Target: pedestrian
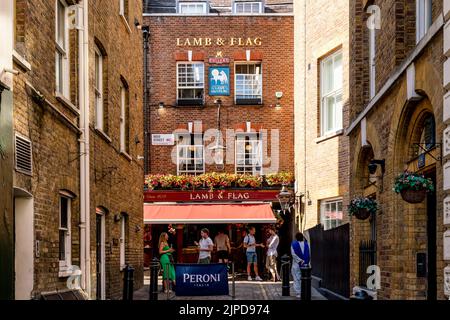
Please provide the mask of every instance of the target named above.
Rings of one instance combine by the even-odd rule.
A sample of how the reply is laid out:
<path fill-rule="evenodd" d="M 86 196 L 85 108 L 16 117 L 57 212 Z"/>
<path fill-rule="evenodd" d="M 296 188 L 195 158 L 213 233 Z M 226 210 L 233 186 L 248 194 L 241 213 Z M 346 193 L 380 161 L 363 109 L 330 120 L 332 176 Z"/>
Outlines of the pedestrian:
<path fill-rule="evenodd" d="M 267 248 L 268 246 L 266 262 L 266 267 L 272 276 L 272 281 L 276 282 L 280 280 L 280 278 L 277 269 L 277 260 L 278 254 L 277 250 L 279 243 L 279 238 L 274 227 L 270 227 L 269 230 L 270 237 L 267 241 Z"/>
<path fill-rule="evenodd" d="M 291 271 L 294 281 L 294 289 L 297 298 L 300 298 L 301 290 L 301 267 L 310 267 L 310 250 L 309 245 L 303 234 L 300 232 L 296 234 L 296 240 L 293 241 L 291 247 L 291 253 L 293 258 L 293 262 Z"/>
<path fill-rule="evenodd" d="M 195 242 L 195 245 L 199 247 L 199 258 L 198 263 L 201 264 L 210 264 L 211 260 L 211 251 L 212 253 L 214 247 L 214 243 L 213 242 L 209 236 L 209 230 L 205 228 L 201 230 L 201 238 L 199 242 Z"/>
<path fill-rule="evenodd" d="M 163 282 L 164 292 L 167 293 L 171 292 L 170 285 L 171 281 L 174 287 L 175 281 L 176 276 L 175 273 L 174 262 L 172 254 L 175 250 L 169 245 L 168 241 L 169 237 L 168 233 L 164 232 L 160 234 L 159 243 L 159 248 L 160 260 L 161 266 L 163 270 Z"/>
<path fill-rule="evenodd" d="M 219 230 L 218 235 L 215 237 L 214 242 L 215 246 L 217 250 L 217 254 L 219 263 L 223 263 L 227 264 L 228 263 L 229 255 L 231 251 L 230 239 L 229 239 L 228 235 L 225 234 L 223 230 Z"/>
<path fill-rule="evenodd" d="M 254 236 L 256 231 L 254 227 L 249 228 L 249 234 L 245 236 L 244 241 L 244 247 L 246 250 L 247 263 L 247 267 L 248 281 L 252 281 L 251 272 L 251 267 L 253 264 L 255 275 L 255 280 L 258 281 L 262 281 L 258 273 L 257 258 L 256 247 L 260 247 L 264 248 L 264 244 L 257 244 L 256 241 L 255 236 Z"/>

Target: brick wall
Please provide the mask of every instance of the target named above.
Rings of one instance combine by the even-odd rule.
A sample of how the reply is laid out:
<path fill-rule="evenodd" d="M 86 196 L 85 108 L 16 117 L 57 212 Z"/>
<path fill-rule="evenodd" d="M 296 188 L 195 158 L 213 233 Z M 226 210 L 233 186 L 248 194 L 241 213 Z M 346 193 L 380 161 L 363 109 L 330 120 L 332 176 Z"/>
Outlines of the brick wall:
<path fill-rule="evenodd" d="M 230 58 L 230 96 L 222 97 L 221 118 L 221 129 L 225 138 L 225 130 L 248 121 L 260 125 L 269 132 L 269 141 L 271 141 L 271 129 L 278 129 L 280 133 L 280 158 L 279 171 L 293 171 L 293 146 L 294 134 L 293 111 L 293 73 L 294 67 L 293 54 L 293 17 L 233 17 L 145 17 L 145 23 L 150 26 L 150 35 L 149 72 L 147 78 L 150 90 L 150 102 L 145 111 L 150 119 L 151 134 L 171 133 L 181 125 L 187 126 L 188 121 L 202 121 L 204 130 L 217 127 L 217 108 L 214 104 L 215 97 L 208 96 L 208 58 L 216 56 L 217 51 L 221 51 L 224 57 Z M 205 89 L 206 99 L 204 107 L 170 107 L 158 111 L 158 103 L 162 102 L 166 105 L 176 105 L 176 55 L 187 55 L 188 50 L 193 50 L 193 57 L 200 56 L 205 65 Z M 245 49 L 250 49 L 254 57 L 262 58 L 263 106 L 235 106 L 234 101 L 234 67 L 237 57 L 245 59 Z M 177 47 L 177 38 L 210 37 L 214 39 L 218 37 L 229 39 L 233 37 L 261 37 L 262 45 L 253 47 L 235 46 Z M 171 162 L 172 147 L 151 146 L 149 162 L 152 173 L 169 173 L 176 174 L 176 164 Z M 275 108 L 277 100 L 274 94 L 278 91 L 282 91 L 281 108 Z M 234 172 L 234 153 L 232 153 L 232 162 L 226 164 L 225 172 Z M 206 166 L 206 172 L 217 171 L 215 165 Z M 271 153 L 271 145 L 269 144 L 269 154 L 274 160 L 277 155 Z M 211 26 L 220 26 L 220 28 L 211 28 Z"/>
<path fill-rule="evenodd" d="M 442 81 L 441 72 L 432 73 L 428 70 L 440 70 L 442 66 L 442 35 L 440 31 L 429 43 L 414 62 L 416 74 L 415 85 L 416 91 L 421 93 L 423 97 L 419 102 L 407 101 L 407 90 L 406 73 L 403 73 L 367 115 L 367 139 L 373 151 L 374 159 L 386 159 L 386 171 L 382 177 L 379 169 L 377 173 L 376 187 L 370 191 L 362 182 L 365 178 L 364 150 L 361 145 L 361 134 L 359 126 L 350 134 L 351 197 L 373 191 L 381 207 L 376 217 L 377 263 L 381 270 L 381 289 L 377 291 L 378 299 L 427 299 L 427 279 L 416 276 L 416 258 L 418 253 L 427 253 L 427 216 L 432 214 L 436 216 L 437 225 L 435 230 L 428 231 L 436 234 L 437 259 L 437 297 L 443 299 L 443 278 L 440 271 L 444 268 L 442 248 L 443 228 L 440 222 L 442 218 L 442 165 L 430 157 L 421 172 L 429 174 L 436 172 L 437 206 L 436 212 L 427 212 L 427 203 L 412 205 L 407 203 L 392 191 L 396 176 L 407 168 L 417 171 L 417 160 L 412 155 L 411 151 L 421 129 L 419 124 L 424 114 L 432 113 L 436 120 L 436 134 L 437 140 L 442 135 L 443 127 L 439 122 L 442 117 L 442 92 L 440 88 Z M 415 1 L 374 1 L 382 10 L 381 30 L 377 31 L 376 86 L 378 91 L 415 48 Z M 355 90 L 351 91 L 350 104 L 352 120 L 363 110 L 368 101 L 368 81 L 367 42 L 364 10 L 359 0 L 351 1 L 351 42 L 352 58 L 350 83 Z M 358 221 L 352 217 L 351 224 L 351 287 L 358 285 L 359 259 L 358 247 L 361 240 L 367 240 L 371 238 L 369 221 Z M 433 1 L 433 16 L 435 22 L 442 7 L 442 1 Z"/>
<path fill-rule="evenodd" d="M 332 6 L 326 1 L 307 2 L 306 8 L 304 1 L 297 1 L 295 5 L 296 26 L 295 30 L 296 40 L 296 88 L 295 124 L 296 128 L 296 150 L 295 155 L 298 189 L 305 194 L 306 230 L 320 223 L 320 200 L 340 197 L 344 197 L 344 209 L 347 202 L 349 164 L 348 138 L 340 133 L 325 140 L 321 135 L 320 66 L 322 60 L 338 50 L 343 52 L 343 127 L 348 126 L 349 72 L 350 51 L 349 44 L 349 10 L 347 1 L 335 1 Z M 305 40 L 306 42 L 306 58 L 305 55 Z"/>

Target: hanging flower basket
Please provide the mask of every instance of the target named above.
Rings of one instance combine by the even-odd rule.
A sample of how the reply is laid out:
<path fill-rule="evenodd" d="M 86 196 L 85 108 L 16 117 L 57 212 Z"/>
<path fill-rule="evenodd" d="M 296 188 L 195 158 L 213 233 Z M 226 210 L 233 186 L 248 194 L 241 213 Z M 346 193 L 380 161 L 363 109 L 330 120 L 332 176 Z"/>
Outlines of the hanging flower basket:
<path fill-rule="evenodd" d="M 357 219 L 361 220 L 365 220 L 369 218 L 372 214 L 375 214 L 378 209 L 378 205 L 377 201 L 371 198 L 363 197 L 357 197 L 353 199 L 352 199 L 349 206 L 348 207 L 348 211 L 351 216 L 355 216 Z"/>
<path fill-rule="evenodd" d="M 394 190 L 396 193 L 401 195 L 403 200 L 409 203 L 414 204 L 420 203 L 424 201 L 428 192 L 434 192 L 434 185 L 431 179 L 426 178 L 422 175 L 405 171 L 397 177 L 395 181 Z"/>
<path fill-rule="evenodd" d="M 414 204 L 420 203 L 424 201 L 427 195 L 427 191 L 424 189 L 422 190 L 402 190 L 400 193 L 403 200 L 409 203 Z"/>

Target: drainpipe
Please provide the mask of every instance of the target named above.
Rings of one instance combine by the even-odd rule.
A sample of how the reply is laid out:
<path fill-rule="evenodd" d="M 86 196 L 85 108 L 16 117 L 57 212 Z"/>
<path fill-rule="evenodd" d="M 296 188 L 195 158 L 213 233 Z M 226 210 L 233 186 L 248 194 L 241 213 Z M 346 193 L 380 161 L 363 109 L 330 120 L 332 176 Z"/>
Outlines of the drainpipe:
<path fill-rule="evenodd" d="M 83 289 L 90 299 L 91 294 L 90 285 L 90 196 L 89 157 L 89 106 L 88 47 L 88 0 L 82 0 L 80 3 L 83 9 L 83 27 L 78 30 L 79 69 L 79 93 L 80 115 L 80 126 L 82 133 L 79 141 L 80 143 L 80 264 L 82 275 L 81 284 Z"/>
<path fill-rule="evenodd" d="M 151 127 L 151 109 L 148 105 L 149 90 L 148 89 L 148 77 L 147 79 L 148 71 L 148 65 L 149 43 L 149 39 L 150 33 L 149 26 L 143 26 L 142 29 L 143 34 L 144 64 L 144 101 L 144 109 L 143 107 L 144 115 L 144 170 L 144 174 L 146 175 L 150 173 L 151 165 L 150 166 L 151 160 L 151 137 L 150 133 Z"/>

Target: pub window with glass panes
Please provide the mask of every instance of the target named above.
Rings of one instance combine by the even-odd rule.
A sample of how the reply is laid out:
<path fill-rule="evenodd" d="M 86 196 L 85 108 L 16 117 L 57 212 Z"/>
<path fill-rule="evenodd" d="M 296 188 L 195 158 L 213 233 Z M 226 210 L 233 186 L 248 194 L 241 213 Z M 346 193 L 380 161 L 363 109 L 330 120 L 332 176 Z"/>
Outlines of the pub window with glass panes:
<path fill-rule="evenodd" d="M 342 199 L 338 199 L 334 200 L 321 201 L 321 223 L 323 226 L 325 231 L 341 226 L 343 223 L 343 203 Z"/>
<path fill-rule="evenodd" d="M 258 134 L 238 134 L 236 138 L 236 170 L 236 174 L 244 174 L 257 175 L 262 174 L 262 142 Z"/>
<path fill-rule="evenodd" d="M 250 63 L 248 64 L 236 64 L 235 69 L 235 96 L 236 104 L 262 104 L 262 68 L 261 63 Z"/>
<path fill-rule="evenodd" d="M 196 105 L 203 104 L 204 94 L 204 64 L 197 62 L 182 62 L 177 64 L 177 100 L 179 105 Z"/>
<path fill-rule="evenodd" d="M 180 135 L 178 140 L 177 149 L 177 171 L 178 175 L 199 175 L 205 173 L 205 161 L 204 154 L 203 135 L 192 134 L 190 135 Z"/>
<path fill-rule="evenodd" d="M 234 6 L 234 10 L 235 14 L 258 14 L 262 13 L 262 3 L 260 2 L 235 2 Z"/>
<path fill-rule="evenodd" d="M 343 102 L 343 75 L 342 62 L 343 58 L 342 51 L 335 53 L 324 59 L 321 63 L 321 135 L 326 135 L 337 131 L 343 128 L 342 114 L 343 112 L 342 108 Z"/>

